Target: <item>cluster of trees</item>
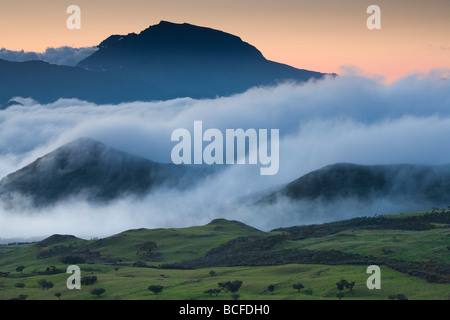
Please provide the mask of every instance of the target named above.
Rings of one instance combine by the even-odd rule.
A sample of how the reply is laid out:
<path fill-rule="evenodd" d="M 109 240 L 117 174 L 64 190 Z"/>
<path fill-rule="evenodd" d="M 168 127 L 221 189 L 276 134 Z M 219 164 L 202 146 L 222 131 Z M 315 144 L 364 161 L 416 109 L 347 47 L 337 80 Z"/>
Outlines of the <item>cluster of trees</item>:
<path fill-rule="evenodd" d="M 219 293 L 223 291 L 229 293 L 231 293 L 231 297 L 236 300 L 239 298 L 239 294 L 237 294 L 238 290 L 242 287 L 242 281 L 236 280 L 235 281 L 219 282 L 218 285 L 219 289 L 216 288 L 212 289 L 205 290 L 204 293 L 210 296 L 214 296 L 213 295 L 217 297 Z M 292 288 L 299 292 L 306 287 L 301 283 L 294 283 Z M 276 284 L 271 284 L 267 286 L 267 289 L 272 295 L 276 288 Z M 312 295 L 314 290 L 310 289 L 306 289 L 302 292 L 307 295 Z"/>
<path fill-rule="evenodd" d="M 26 300 L 28 297 L 28 295 L 22 294 L 17 297 L 9 299 L 11 300 Z"/>
<path fill-rule="evenodd" d="M 231 298 L 235 300 L 238 300 L 240 296 L 237 291 L 241 288 L 243 282 L 239 280 L 234 280 L 236 281 L 219 282 L 218 285 L 219 288 L 216 288 L 205 290 L 204 293 L 209 295 L 210 296 L 214 295 L 217 296 L 221 291 L 231 294 Z M 217 274 L 213 271 L 209 271 L 211 276 L 215 276 Z"/>
<path fill-rule="evenodd" d="M 91 285 L 97 282 L 97 276 L 89 275 L 91 276 L 86 276 L 81 279 L 81 285 Z M 38 280 L 38 284 L 43 290 L 47 290 L 53 288 L 54 286 L 53 282 L 49 281 L 45 279 Z M 51 266 L 46 268 L 45 272 L 39 272 L 42 274 L 55 274 L 61 271 L 54 266 Z M 91 294 L 99 296 L 107 291 L 103 288 L 96 288 L 91 290 Z M 24 300 L 29 296 L 22 293 L 19 297 L 13 298 L 10 300 Z M 14 285 L 15 287 L 20 288 L 24 288 L 26 284 L 19 282 Z M 17 266 L 16 271 L 21 273 L 25 268 L 25 266 Z M 58 292 L 54 294 L 60 300 L 62 293 Z"/>
<path fill-rule="evenodd" d="M 294 283 L 292 286 L 295 291 L 296 289 L 299 294 L 301 292 L 299 291 L 305 288 L 305 287 L 302 283 L 298 282 L 299 283 Z M 267 287 L 267 290 L 273 294 L 274 291 L 277 285 L 271 284 Z M 311 295 L 313 294 L 313 290 L 309 288 L 304 290 L 303 293 L 307 295 Z"/>
<path fill-rule="evenodd" d="M 204 293 L 209 295 L 210 296 L 215 295 L 217 298 L 218 294 L 222 291 L 219 289 L 207 289 L 209 290 L 205 290 Z"/>
<path fill-rule="evenodd" d="M 344 297 L 343 290 L 347 288 L 349 293 L 352 293 L 355 285 L 355 281 L 350 282 L 342 278 L 339 282 L 336 283 L 337 288 L 339 292 L 337 293 L 336 297 L 340 300 Z"/>
<path fill-rule="evenodd" d="M 228 292 L 231 293 L 231 298 L 234 300 L 238 300 L 240 296 L 237 292 L 241 287 L 243 282 L 238 280 L 234 280 L 236 281 L 219 282 L 218 285 L 220 289 L 228 293 Z"/>
<path fill-rule="evenodd" d="M 61 273 L 65 273 L 65 270 L 58 269 L 54 266 L 49 266 L 43 271 L 38 273 L 45 275 L 51 275 Z"/>
<path fill-rule="evenodd" d="M 388 296 L 388 299 L 393 300 L 408 300 L 406 296 L 404 294 L 400 293 L 398 294 L 392 294 Z"/>
<path fill-rule="evenodd" d="M 240 288 L 242 286 L 243 282 L 238 280 L 234 280 L 236 281 L 219 282 L 218 285 L 220 289 L 228 293 L 229 292 L 233 293 L 237 292 Z"/>
<path fill-rule="evenodd" d="M 82 278 L 81 279 L 81 285 L 92 285 L 97 282 L 97 276 L 86 276 Z"/>

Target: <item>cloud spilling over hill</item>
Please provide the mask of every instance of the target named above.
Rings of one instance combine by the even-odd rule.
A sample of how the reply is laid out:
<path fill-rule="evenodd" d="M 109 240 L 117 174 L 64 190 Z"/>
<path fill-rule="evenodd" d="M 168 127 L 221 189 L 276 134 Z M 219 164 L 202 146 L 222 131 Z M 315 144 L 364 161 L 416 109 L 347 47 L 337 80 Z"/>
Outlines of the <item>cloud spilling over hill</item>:
<path fill-rule="evenodd" d="M 197 181 L 206 176 L 208 172 L 196 170 L 182 166 L 177 166 L 173 164 L 162 164 L 112 149 L 97 141 L 87 138 L 79 138 L 38 159 L 29 165 L 9 175 L 0 181 L 0 199 L 9 207 L 15 209 L 20 208 L 23 203 L 17 199 L 25 199 L 25 204 L 35 208 L 43 208 L 71 198 L 78 197 L 91 202 L 103 203 L 119 198 L 124 195 L 129 195 L 138 197 L 149 193 L 153 188 L 160 187 L 184 189 L 194 187 Z"/>
<path fill-rule="evenodd" d="M 17 213 L 3 210 L 0 216 L 0 232 L 9 236 L 38 233 L 109 234 L 133 227 L 182 226 L 207 222 L 216 217 L 235 219 L 262 229 L 305 223 L 328 221 L 355 216 L 414 210 L 414 204 L 385 202 L 369 203 L 344 198 L 333 206 L 311 200 L 295 207 L 290 201 L 280 202 L 262 208 L 251 206 L 255 196 L 260 197 L 312 171 L 333 163 L 344 162 L 363 164 L 398 164 L 403 163 L 439 165 L 450 163 L 450 149 L 447 144 L 450 133 L 450 82 L 437 73 L 426 75 L 411 75 L 387 86 L 375 79 L 364 78 L 349 74 L 338 78 L 309 82 L 302 85 L 285 83 L 278 86 L 256 88 L 232 97 L 212 99 L 179 99 L 160 102 L 135 102 L 116 105 L 98 105 L 77 100 L 62 100 L 44 105 L 28 100 L 18 99 L 24 106 L 16 105 L 0 112 L 0 173 L 2 177 L 21 168 L 64 144 L 83 136 L 95 139 L 113 148 L 159 162 L 169 163 L 171 147 L 170 135 L 177 127 L 192 130 L 194 120 L 202 120 L 204 128 L 235 128 L 280 128 L 280 170 L 276 176 L 260 176 L 257 166 L 231 166 L 192 189 L 181 191 L 162 189 L 151 193 L 139 202 L 122 196 L 112 204 L 97 207 L 75 199 L 40 213 L 40 219 L 32 211 Z"/>

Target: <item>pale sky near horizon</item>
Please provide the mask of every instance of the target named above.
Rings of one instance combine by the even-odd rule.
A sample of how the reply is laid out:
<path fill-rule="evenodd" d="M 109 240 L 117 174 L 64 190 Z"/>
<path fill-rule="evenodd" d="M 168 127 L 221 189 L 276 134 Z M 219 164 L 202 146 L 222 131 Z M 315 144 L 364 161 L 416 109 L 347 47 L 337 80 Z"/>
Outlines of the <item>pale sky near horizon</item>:
<path fill-rule="evenodd" d="M 381 75 L 389 82 L 413 72 L 426 72 L 432 69 L 450 69 L 450 0 L 276 0 L 128 0 L 21 0 L 9 1 L 1 0 L 0 21 L 0 47 L 11 50 L 42 51 L 49 47 L 71 46 L 75 47 L 94 46 L 112 34 L 138 33 L 146 28 L 163 20 L 179 23 L 189 23 L 221 30 L 238 36 L 260 50 L 267 59 L 287 64 L 299 68 L 325 72 L 341 73 L 341 66 L 353 66 L 368 75 Z M 369 16 L 366 12 L 367 7 L 374 4 L 381 8 L 381 30 L 368 30 L 365 22 Z M 67 7 L 74 4 L 81 8 L 81 30 L 67 30 L 66 21 L 69 16 L 66 12 Z"/>

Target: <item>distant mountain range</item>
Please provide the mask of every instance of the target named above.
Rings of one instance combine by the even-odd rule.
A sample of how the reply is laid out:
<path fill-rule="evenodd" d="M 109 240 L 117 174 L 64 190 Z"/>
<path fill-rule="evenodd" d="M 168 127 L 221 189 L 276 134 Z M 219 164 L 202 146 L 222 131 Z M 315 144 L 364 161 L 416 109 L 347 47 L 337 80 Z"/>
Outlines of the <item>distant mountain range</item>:
<path fill-rule="evenodd" d="M 81 138 L 63 146 L 0 180 L 0 199 L 7 204 L 13 205 L 18 194 L 32 200 L 33 206 L 42 207 L 80 195 L 90 201 L 105 202 L 119 198 L 125 195 L 142 196 L 160 187 L 177 188 L 181 190 L 193 187 L 205 177 L 214 174 L 215 167 L 193 166 L 179 166 L 171 164 L 163 164 L 116 150 L 90 138 Z M 450 165 L 440 166 L 410 165 L 376 165 L 372 166 L 351 164 L 334 164 L 309 173 L 291 182 L 263 199 L 259 203 L 272 203 L 283 197 L 296 201 L 305 200 L 318 200 L 328 203 L 338 200 L 354 199 L 364 201 L 390 200 L 415 204 L 419 203 L 428 209 L 450 205 Z"/>
<path fill-rule="evenodd" d="M 162 100 L 182 97 L 203 98 L 229 95 L 242 92 L 254 86 L 269 85 L 288 80 L 303 81 L 324 77 L 323 73 L 303 70 L 267 60 L 256 48 L 233 35 L 220 31 L 188 24 L 178 24 L 162 21 L 157 25 L 152 26 L 138 34 L 114 35 L 100 43 L 99 50 L 80 62 L 77 67 L 52 65 L 42 61 L 16 62 L 0 61 L 0 104 L 5 105 L 15 96 L 30 97 L 42 103 L 49 103 L 61 98 L 76 98 L 97 103 L 117 103 L 140 100 Z"/>
<path fill-rule="evenodd" d="M 171 164 L 164 164 L 158 163 L 113 149 L 97 141 L 87 138 L 81 138 L 63 146 L 4 178 L 0 182 L 0 199 L 11 206 L 18 195 L 23 196 L 32 201 L 33 205 L 37 207 L 47 206 L 63 200 L 80 195 L 91 201 L 103 202 L 115 199 L 125 195 L 140 196 L 146 194 L 156 187 L 183 188 L 192 186 L 200 179 L 210 172 Z"/>

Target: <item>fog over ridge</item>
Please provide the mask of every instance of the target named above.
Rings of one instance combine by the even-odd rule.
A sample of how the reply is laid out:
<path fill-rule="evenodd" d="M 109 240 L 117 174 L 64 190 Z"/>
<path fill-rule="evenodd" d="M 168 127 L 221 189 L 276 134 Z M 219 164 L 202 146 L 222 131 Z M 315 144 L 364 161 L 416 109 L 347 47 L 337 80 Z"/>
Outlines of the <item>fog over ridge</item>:
<path fill-rule="evenodd" d="M 348 198 L 332 206 L 320 203 L 304 203 L 299 207 L 287 200 L 264 208 L 251 206 L 247 198 L 290 182 L 311 171 L 333 163 L 344 162 L 362 164 L 397 164 L 404 163 L 436 165 L 450 163 L 450 81 L 444 78 L 445 70 L 424 74 L 409 75 L 387 86 L 378 79 L 363 77 L 353 74 L 302 84 L 284 83 L 274 87 L 251 89 L 243 94 L 213 99 L 198 100 L 187 98 L 155 102 L 133 102 L 116 105 L 97 105 L 83 101 L 66 99 L 43 105 L 29 99 L 14 98 L 24 106 L 16 105 L 0 112 L 0 176 L 4 177 L 64 144 L 81 137 L 90 137 L 116 149 L 164 163 L 170 163 L 170 153 L 174 143 L 170 141 L 171 132 L 179 127 L 192 131 L 194 120 L 202 120 L 204 129 L 215 128 L 223 130 L 230 128 L 280 129 L 280 170 L 276 176 L 259 176 L 259 166 L 229 166 L 212 179 L 207 179 L 200 185 L 188 191 L 156 190 L 141 200 L 128 196 L 104 206 L 96 206 L 75 198 L 35 215 L 33 208 L 19 212 L 0 210 L 0 237 L 47 235 L 54 233 L 67 233 L 83 236 L 104 236 L 131 228 L 178 227 L 204 223 L 219 217 L 235 219 L 265 230 L 302 223 L 316 223 L 362 215 L 371 215 L 412 209 L 416 206 L 399 203 L 359 203 Z"/>

